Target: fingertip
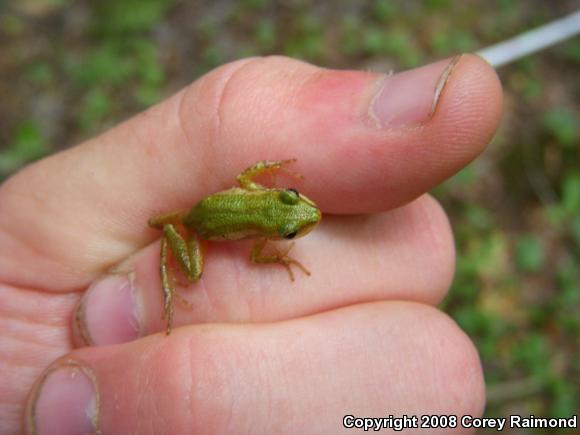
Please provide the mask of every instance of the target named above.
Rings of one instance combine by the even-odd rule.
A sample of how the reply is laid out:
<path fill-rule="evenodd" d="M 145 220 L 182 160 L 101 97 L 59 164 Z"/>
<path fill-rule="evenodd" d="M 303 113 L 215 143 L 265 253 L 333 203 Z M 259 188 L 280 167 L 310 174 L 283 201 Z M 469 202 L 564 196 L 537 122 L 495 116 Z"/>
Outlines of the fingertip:
<path fill-rule="evenodd" d="M 487 146 L 498 127 L 502 111 L 502 88 L 496 73 L 484 60 L 474 55 L 466 54 L 447 61 L 449 65 L 440 76 L 435 93 L 435 104 L 432 115 L 420 125 L 411 125 L 379 129 L 371 142 L 367 143 L 363 153 L 358 153 L 355 158 L 348 156 L 349 165 L 357 164 L 357 159 L 362 160 L 360 164 L 367 168 L 364 174 L 367 196 L 357 192 L 358 201 L 352 201 L 362 211 L 397 207 L 425 193 L 463 168 L 478 156 Z M 401 73 L 401 77 L 408 74 L 413 82 L 420 82 L 418 71 L 432 68 L 436 74 L 443 62 L 438 62 L 418 69 Z"/>
<path fill-rule="evenodd" d="M 433 304 L 438 304 L 447 295 L 455 273 L 455 261 L 456 255 L 453 231 L 447 214 L 441 205 L 433 196 L 426 194 L 419 198 L 408 206 L 415 208 L 416 220 L 414 229 L 418 236 L 415 252 L 422 258 L 426 273 L 419 273 L 414 276 L 418 278 L 424 278 L 417 283 L 419 288 L 428 289 L 428 293 L 424 294 L 425 299 L 419 302 L 427 301 Z"/>
<path fill-rule="evenodd" d="M 142 318 L 138 301 L 138 292 L 135 288 L 133 274 L 116 275 L 112 274 L 104 276 L 93 282 L 79 301 L 73 314 L 73 340 L 76 347 L 91 346 L 99 346 L 129 342 L 136 339 L 143 334 Z"/>
<path fill-rule="evenodd" d="M 494 69 L 482 58 L 473 54 L 463 54 L 458 61 L 441 98 L 432 121 L 441 125 L 434 131 L 435 137 L 445 135 L 448 143 L 452 146 L 458 156 L 464 155 L 466 159 L 471 160 L 484 150 L 496 131 L 501 118 L 503 97 L 501 83 Z"/>
<path fill-rule="evenodd" d="M 429 348 L 429 354 L 436 371 L 431 379 L 434 381 L 433 388 L 438 389 L 444 394 L 443 400 L 452 405 L 456 415 L 469 415 L 478 416 L 482 414 L 485 406 L 485 383 L 481 363 L 478 352 L 470 338 L 462 331 L 454 320 L 445 313 L 426 305 L 415 304 L 415 314 L 422 313 L 421 320 L 422 330 L 421 339 L 425 341 L 425 349 Z"/>

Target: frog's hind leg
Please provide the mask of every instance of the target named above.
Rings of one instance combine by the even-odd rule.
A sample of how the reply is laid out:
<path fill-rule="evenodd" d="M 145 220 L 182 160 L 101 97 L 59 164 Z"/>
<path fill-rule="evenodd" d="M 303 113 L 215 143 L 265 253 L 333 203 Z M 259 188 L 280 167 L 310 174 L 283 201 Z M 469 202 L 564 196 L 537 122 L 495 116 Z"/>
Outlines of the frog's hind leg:
<path fill-rule="evenodd" d="M 161 244 L 160 272 L 164 298 L 164 308 L 163 317 L 166 321 L 166 334 L 169 335 L 172 326 L 174 307 L 174 300 L 176 299 L 184 305 L 191 307 L 191 304 L 184 299 L 175 291 L 174 278 L 172 275 L 169 263 L 168 254 L 169 249 L 189 281 L 197 281 L 201 277 L 203 266 L 203 253 L 198 239 L 194 236 L 188 240 L 181 235 L 173 224 L 168 224 L 163 225 L 163 236 Z"/>
<path fill-rule="evenodd" d="M 275 185 L 275 172 L 279 170 L 284 172 L 296 178 L 302 178 L 301 175 L 284 167 L 284 165 L 295 162 L 297 159 L 287 159 L 289 160 L 271 161 L 261 161 L 248 168 L 237 176 L 237 180 L 242 188 L 250 190 L 258 190 L 266 188 L 252 179 L 263 173 L 270 173 L 273 182 Z"/>
<path fill-rule="evenodd" d="M 197 281 L 201 277 L 203 266 L 203 254 L 200 243 L 195 235 L 184 239 L 173 224 L 168 224 L 163 227 L 163 234 L 169 245 L 173 254 L 189 281 Z"/>
<path fill-rule="evenodd" d="M 168 262 L 168 243 L 166 238 L 164 237 L 161 242 L 161 253 L 160 268 L 161 280 L 164 297 L 164 307 L 161 319 L 166 321 L 166 335 L 170 335 L 173 320 L 174 308 L 174 300 L 176 300 L 183 306 L 189 309 L 192 309 L 192 304 L 180 295 L 175 289 L 176 278 L 171 272 Z"/>
<path fill-rule="evenodd" d="M 288 256 L 289 252 L 293 246 L 292 243 L 285 251 L 276 251 L 275 253 L 268 255 L 262 255 L 262 252 L 267 242 L 267 238 L 260 238 L 255 243 L 252 249 L 250 257 L 252 262 L 259 264 L 263 264 L 274 263 L 282 265 L 287 271 L 291 281 L 294 281 L 294 275 L 290 266 L 293 264 L 303 271 L 306 275 L 310 276 L 310 272 L 298 261 Z"/>
<path fill-rule="evenodd" d="M 160 273 L 162 286 L 164 297 L 164 307 L 162 316 L 162 320 L 166 320 L 166 335 L 170 335 L 173 318 L 174 308 L 173 296 L 175 295 L 175 290 L 173 281 L 169 271 L 168 258 L 168 244 L 167 240 L 164 236 L 161 241 Z"/>

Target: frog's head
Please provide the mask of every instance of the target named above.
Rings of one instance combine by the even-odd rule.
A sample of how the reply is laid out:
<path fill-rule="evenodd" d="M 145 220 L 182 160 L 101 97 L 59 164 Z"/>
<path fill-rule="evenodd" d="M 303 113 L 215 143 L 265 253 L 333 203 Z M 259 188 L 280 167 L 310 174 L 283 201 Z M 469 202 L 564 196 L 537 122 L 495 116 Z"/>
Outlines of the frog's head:
<path fill-rule="evenodd" d="M 289 188 L 279 191 L 279 200 L 284 206 L 286 210 L 284 222 L 278 228 L 278 232 L 281 238 L 289 240 L 304 236 L 310 232 L 321 220 L 321 212 L 314 202 L 305 196 L 299 193 L 296 189 Z"/>

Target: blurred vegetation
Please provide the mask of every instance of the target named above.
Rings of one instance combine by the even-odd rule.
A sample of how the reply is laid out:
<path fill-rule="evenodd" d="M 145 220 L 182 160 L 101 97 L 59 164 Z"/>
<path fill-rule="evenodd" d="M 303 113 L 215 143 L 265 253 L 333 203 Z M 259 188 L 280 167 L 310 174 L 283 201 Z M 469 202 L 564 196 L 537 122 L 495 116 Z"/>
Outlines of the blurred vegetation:
<path fill-rule="evenodd" d="M 0 180 L 28 162 L 89 137 L 164 98 L 213 67 L 246 55 L 281 53 L 335 68 L 362 68 L 384 71 L 408 68 L 452 54 L 484 47 L 571 12 L 575 2 L 493 0 L 366 1 L 262 0 L 225 1 L 131 0 L 117 1 L 23 0 L 0 2 L 0 126 Z M 580 40 L 576 39 L 499 70 L 506 94 L 503 125 L 486 152 L 473 164 L 434 191 L 449 213 L 456 235 L 458 261 L 456 279 L 443 306 L 476 343 L 482 357 L 489 393 L 486 415 L 497 416 L 515 413 L 542 416 L 571 416 L 580 406 L 580 367 L 578 350 L 580 330 L 580 146 L 580 83 L 578 79 Z"/>

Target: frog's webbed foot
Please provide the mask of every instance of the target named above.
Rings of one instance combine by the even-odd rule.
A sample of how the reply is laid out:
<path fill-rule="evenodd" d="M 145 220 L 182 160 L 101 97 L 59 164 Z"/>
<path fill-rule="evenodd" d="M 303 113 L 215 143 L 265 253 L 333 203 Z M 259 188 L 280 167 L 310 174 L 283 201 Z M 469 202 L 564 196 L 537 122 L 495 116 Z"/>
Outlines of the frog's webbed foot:
<path fill-rule="evenodd" d="M 274 263 L 282 265 L 287 270 L 291 282 L 295 280 L 291 265 L 295 265 L 307 275 L 310 276 L 311 274 L 308 269 L 296 260 L 288 256 L 288 254 L 293 247 L 293 243 L 289 245 L 283 251 L 277 250 L 272 254 L 266 255 L 262 255 L 262 252 L 267 242 L 267 239 L 263 238 L 257 240 L 254 245 L 251 252 L 251 261 L 258 264 L 263 264 Z"/>
<path fill-rule="evenodd" d="M 175 292 L 174 295 L 176 301 L 183 307 L 190 310 L 194 308 L 193 307 L 192 303 L 183 297 L 179 292 Z"/>
<path fill-rule="evenodd" d="M 272 179 L 272 183 L 276 185 L 276 172 L 281 171 L 291 176 L 299 179 L 303 178 L 301 174 L 287 169 L 284 165 L 294 163 L 297 159 L 286 159 L 288 160 L 272 161 L 261 161 L 243 171 L 243 172 L 236 177 L 241 187 L 250 190 L 255 190 L 266 189 L 266 188 L 252 179 L 264 173 L 269 173 Z"/>
<path fill-rule="evenodd" d="M 183 278 L 178 275 L 179 271 L 173 272 L 175 273 L 171 273 L 170 277 L 172 281 L 174 291 L 173 294 L 174 299 L 182 306 L 188 309 L 192 309 L 193 307 L 192 303 L 187 300 L 180 292 L 181 289 L 187 289 L 189 286 L 191 281 L 182 279 Z"/>

